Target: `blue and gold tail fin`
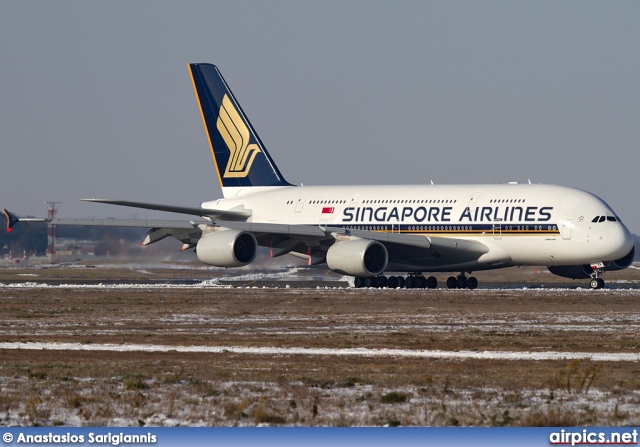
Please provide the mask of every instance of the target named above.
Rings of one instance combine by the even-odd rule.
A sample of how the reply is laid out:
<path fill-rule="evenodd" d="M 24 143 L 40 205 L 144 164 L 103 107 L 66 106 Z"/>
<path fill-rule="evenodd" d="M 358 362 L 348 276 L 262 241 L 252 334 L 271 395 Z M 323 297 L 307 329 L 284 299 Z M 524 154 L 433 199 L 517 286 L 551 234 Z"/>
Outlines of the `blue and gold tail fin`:
<path fill-rule="evenodd" d="M 275 187 L 292 186 L 282 176 L 216 66 L 209 64 L 189 64 L 191 77 L 219 179 L 225 197 L 252 192 L 251 187 Z"/>

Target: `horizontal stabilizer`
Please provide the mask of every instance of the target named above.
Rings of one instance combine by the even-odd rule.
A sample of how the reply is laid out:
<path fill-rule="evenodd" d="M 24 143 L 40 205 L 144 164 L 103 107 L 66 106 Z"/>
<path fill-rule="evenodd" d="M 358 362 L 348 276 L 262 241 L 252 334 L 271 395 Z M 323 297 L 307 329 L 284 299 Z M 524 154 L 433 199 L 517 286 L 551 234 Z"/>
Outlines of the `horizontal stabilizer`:
<path fill-rule="evenodd" d="M 19 222 L 19 218 L 12 213 L 5 209 L 3 209 L 3 213 L 5 214 L 6 218 L 7 228 L 7 232 L 11 232 L 14 225 L 18 222 Z"/>
<path fill-rule="evenodd" d="M 14 226 L 19 222 L 48 222 L 52 219 L 42 218 L 19 218 L 14 214 L 3 208 L 3 213 L 5 214 L 7 223 L 7 232 L 11 232 Z"/>

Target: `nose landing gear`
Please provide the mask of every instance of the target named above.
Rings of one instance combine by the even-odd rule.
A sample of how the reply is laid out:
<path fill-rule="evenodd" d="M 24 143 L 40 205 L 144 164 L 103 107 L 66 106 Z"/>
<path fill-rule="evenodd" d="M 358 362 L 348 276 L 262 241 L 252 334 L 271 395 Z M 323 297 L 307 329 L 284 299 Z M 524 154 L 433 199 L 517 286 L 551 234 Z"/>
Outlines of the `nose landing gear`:
<path fill-rule="evenodd" d="M 605 283 L 603 279 L 601 278 L 593 278 L 590 282 L 590 284 L 589 284 L 592 289 L 600 289 L 604 287 Z"/>
<path fill-rule="evenodd" d="M 605 281 L 599 276 L 605 274 L 604 263 L 599 263 L 591 265 L 592 270 L 591 276 L 592 278 L 589 284 L 591 288 L 595 290 L 598 289 L 602 289 L 605 285 Z"/>

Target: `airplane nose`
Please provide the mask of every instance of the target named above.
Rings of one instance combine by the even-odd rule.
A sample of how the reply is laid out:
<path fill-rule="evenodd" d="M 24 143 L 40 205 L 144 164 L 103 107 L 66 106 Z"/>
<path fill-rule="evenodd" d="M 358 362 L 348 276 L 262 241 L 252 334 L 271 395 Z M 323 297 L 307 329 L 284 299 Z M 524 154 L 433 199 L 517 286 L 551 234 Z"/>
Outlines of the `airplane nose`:
<path fill-rule="evenodd" d="M 621 223 L 616 230 L 611 232 L 610 236 L 608 238 L 610 241 L 612 252 L 610 257 L 613 261 L 624 257 L 628 255 L 634 246 L 633 238 L 629 230 Z"/>

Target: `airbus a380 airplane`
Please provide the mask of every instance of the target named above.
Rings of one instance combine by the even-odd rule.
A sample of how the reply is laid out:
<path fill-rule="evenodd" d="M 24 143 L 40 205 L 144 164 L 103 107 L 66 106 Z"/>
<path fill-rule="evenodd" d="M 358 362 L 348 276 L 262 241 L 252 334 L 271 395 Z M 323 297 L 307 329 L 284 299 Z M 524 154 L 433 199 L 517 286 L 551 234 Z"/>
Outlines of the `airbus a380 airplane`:
<path fill-rule="evenodd" d="M 631 264 L 635 253 L 631 234 L 613 211 L 603 200 L 585 191 L 561 186 L 524 184 L 486 185 L 356 186 L 330 186 L 296 187 L 284 179 L 217 68 L 209 64 L 190 64 L 189 69 L 224 198 L 200 204 L 201 209 L 104 199 L 85 199 L 89 201 L 201 216 L 201 221 L 156 220 L 21 219 L 25 221 L 45 221 L 57 225 L 91 225 L 145 227 L 150 228 L 142 245 L 148 245 L 171 235 L 183 243 L 182 249 L 195 248 L 200 262 L 219 267 L 240 267 L 254 262 L 258 246 L 269 247 L 272 257 L 288 254 L 307 260 L 309 265 L 326 263 L 331 270 L 355 277 L 355 287 L 437 287 L 436 277 L 423 277 L 425 272 L 455 272 L 447 281 L 448 288 L 477 288 L 478 280 L 465 274 L 475 271 L 526 265 L 546 265 L 553 274 L 571 278 L 591 278 L 590 288 L 603 288 L 601 275 L 607 270 L 624 269 Z M 20 219 L 4 209 L 9 231 Z M 403 272 L 408 276 L 384 276 L 384 272 Z"/>

